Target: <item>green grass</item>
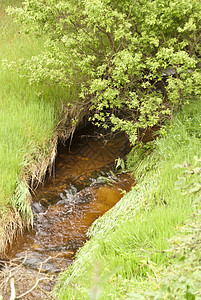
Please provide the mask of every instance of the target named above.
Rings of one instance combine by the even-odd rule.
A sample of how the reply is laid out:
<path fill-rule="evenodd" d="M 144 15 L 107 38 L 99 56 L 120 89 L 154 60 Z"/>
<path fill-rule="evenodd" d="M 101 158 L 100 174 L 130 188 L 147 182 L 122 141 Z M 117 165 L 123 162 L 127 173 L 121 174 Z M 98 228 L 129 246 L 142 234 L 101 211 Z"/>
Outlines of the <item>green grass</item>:
<path fill-rule="evenodd" d="M 20 197 L 15 201 L 14 193 L 17 186 L 24 178 L 24 174 L 35 160 L 38 162 L 50 156 L 51 152 L 51 142 L 59 123 L 62 110 L 62 103 L 73 102 L 75 97 L 70 90 L 66 90 L 52 86 L 47 85 L 39 86 L 29 86 L 27 76 L 21 77 L 18 68 L 4 68 L 5 61 L 9 62 L 21 59 L 28 59 L 42 51 L 44 48 L 44 38 L 38 39 L 20 32 L 20 25 L 15 23 L 10 16 L 6 14 L 5 10 L 8 5 L 20 5 L 22 1 L 10 1 L 8 0 L 1 3 L 0 14 L 0 29 L 1 33 L 0 40 L 0 83 L 1 81 L 0 90 L 0 205 L 6 205 L 17 206 L 18 208 L 23 207 L 23 202 L 19 206 L 19 200 L 26 202 Z M 26 209 L 20 211 L 23 213 Z"/>
<path fill-rule="evenodd" d="M 163 135 L 155 141 L 155 148 L 152 154 L 141 160 L 134 157 L 136 176 L 138 183 L 114 208 L 96 221 L 91 228 L 89 234 L 91 238 L 79 252 L 73 266 L 60 276 L 60 281 L 56 288 L 58 299 L 128 299 L 129 292 L 135 290 L 134 286 L 150 277 L 155 278 L 156 269 L 168 266 L 171 256 L 165 251 L 169 246 L 169 239 L 177 232 L 177 228 L 197 209 L 194 194 L 183 195 L 180 189 L 176 189 L 178 179 L 183 173 L 182 168 L 178 168 L 176 164 L 182 164 L 186 161 L 190 163 L 194 162 L 194 156 L 201 157 L 201 141 L 200 137 L 201 111 L 201 100 L 197 99 L 183 109 L 175 118 L 171 124 L 162 129 Z"/>
<path fill-rule="evenodd" d="M 133 286 L 130 288 L 129 299 L 156 299 L 201 299 L 201 278 L 200 259 L 201 247 L 200 242 L 201 220 L 200 210 L 198 210 L 181 227 L 177 229 L 176 235 L 170 240 L 169 256 L 171 257 L 169 260 L 170 264 L 166 267 L 162 265 L 161 267 L 155 268 L 155 272 L 154 276 L 150 276 L 147 281 L 140 282 L 137 287 L 134 288 L 137 282 L 133 282 Z"/>
<path fill-rule="evenodd" d="M 34 153 L 38 147 L 44 147 L 44 143 L 52 137 L 54 125 L 54 105 L 53 101 L 44 101 L 37 96 L 34 88 L 28 86 L 26 79 L 20 77 L 16 70 L 10 71 L 1 67 L 0 76 L 0 99 L 1 103 L 0 110 L 0 134 L 1 138 L 0 143 L 0 168 L 1 172 L 0 185 L 0 196 L 1 202 L 6 201 L 11 197 L 15 189 L 16 185 L 22 174 L 22 169 L 24 165 L 25 156 L 30 152 Z M 6 59 L 9 61 L 18 59 L 22 57 L 26 57 L 31 56 L 41 50 L 41 42 L 29 37 L 22 36 L 18 33 L 19 29 L 19 25 L 14 24 L 10 17 L 9 18 L 5 13 L 1 19 L 1 24 L 0 29 L 2 33 L 0 44 L 0 60 Z"/>

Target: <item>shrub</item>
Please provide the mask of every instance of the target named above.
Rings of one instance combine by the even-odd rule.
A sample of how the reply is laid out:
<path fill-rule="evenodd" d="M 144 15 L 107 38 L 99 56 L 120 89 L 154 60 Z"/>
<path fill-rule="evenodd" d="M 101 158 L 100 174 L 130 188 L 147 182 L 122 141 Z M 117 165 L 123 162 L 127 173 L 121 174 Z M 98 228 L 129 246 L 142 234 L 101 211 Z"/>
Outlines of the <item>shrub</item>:
<path fill-rule="evenodd" d="M 8 12 L 21 22 L 26 33 L 33 32 L 38 36 L 46 35 L 46 50 L 28 60 L 20 61 L 23 67 L 29 75 L 30 82 L 37 82 L 46 81 L 66 86 L 76 86 L 79 91 L 79 100 L 89 104 L 93 114 L 90 119 L 99 126 L 101 125 L 105 128 L 112 125 L 113 130 L 124 130 L 129 136 L 131 141 L 134 145 L 139 128 L 152 127 L 166 116 L 171 115 L 172 111 L 183 103 L 188 95 L 193 93 L 199 94 L 201 85 L 200 62 L 201 49 L 200 44 L 201 33 L 200 29 L 201 21 L 201 2 L 197 0 L 176 1 L 156 0 L 131 1 L 89 0 L 64 0 L 26 0 L 22 8 L 9 8 Z"/>

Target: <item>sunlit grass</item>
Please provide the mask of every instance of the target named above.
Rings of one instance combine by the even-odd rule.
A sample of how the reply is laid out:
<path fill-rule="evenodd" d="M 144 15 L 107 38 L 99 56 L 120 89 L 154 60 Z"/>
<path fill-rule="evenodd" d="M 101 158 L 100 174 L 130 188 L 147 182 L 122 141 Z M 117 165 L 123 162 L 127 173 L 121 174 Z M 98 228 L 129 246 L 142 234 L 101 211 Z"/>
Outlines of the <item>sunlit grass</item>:
<path fill-rule="evenodd" d="M 21 77 L 17 68 L 7 69 L 4 66 L 4 61 L 10 62 L 30 58 L 40 52 L 44 49 L 44 38 L 36 38 L 32 36 L 21 33 L 20 25 L 15 23 L 10 16 L 6 14 L 5 10 L 8 5 L 20 5 L 22 1 L 1 1 L 0 9 L 0 29 L 1 33 L 0 38 L 0 106 L 0 204 L 11 204 L 15 205 L 13 195 L 18 183 L 22 180 L 24 169 L 36 158 L 49 156 L 51 152 L 51 142 L 59 121 L 59 116 L 62 110 L 62 103 L 67 102 L 71 102 L 75 99 L 72 91 L 67 90 L 53 86 L 44 85 L 38 86 L 30 86 L 26 77 Z"/>
<path fill-rule="evenodd" d="M 34 151 L 31 148 L 43 146 L 44 142 L 51 137 L 54 124 L 54 104 L 50 102 L 45 103 L 37 97 L 33 88 L 29 87 L 25 79 L 19 77 L 16 71 L 9 71 L 1 67 L 0 72 L 0 117 L 0 168 L 1 172 L 0 183 L 0 197 L 1 201 L 9 199 L 14 191 L 17 181 L 21 176 L 24 158 L 27 151 Z M 1 27 L 2 34 L 0 44 L 0 60 L 4 59 L 13 60 L 22 57 L 34 54 L 34 47 L 38 52 L 40 43 L 34 39 L 22 37 L 18 32 L 18 25 L 14 25 L 10 17 L 9 18 L 5 13 L 1 19 Z"/>

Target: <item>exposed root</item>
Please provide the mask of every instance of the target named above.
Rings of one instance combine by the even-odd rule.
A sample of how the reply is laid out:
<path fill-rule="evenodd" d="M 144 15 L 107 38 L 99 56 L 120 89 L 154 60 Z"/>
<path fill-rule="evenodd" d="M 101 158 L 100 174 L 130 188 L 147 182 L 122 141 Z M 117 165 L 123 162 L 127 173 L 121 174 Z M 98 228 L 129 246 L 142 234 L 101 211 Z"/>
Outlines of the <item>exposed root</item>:
<path fill-rule="evenodd" d="M 16 298 L 15 288 L 14 283 L 14 278 L 11 278 L 10 283 L 11 291 L 11 295 L 10 300 L 15 300 Z"/>
<path fill-rule="evenodd" d="M 15 209 L 8 208 L 8 209 L 3 210 L 0 214 L 0 252 L 3 256 L 3 252 L 4 254 L 7 247 L 13 240 L 16 236 L 17 234 L 21 234 L 24 226 L 22 218 L 19 212 Z"/>
<path fill-rule="evenodd" d="M 50 150 L 48 152 L 50 153 L 48 157 L 39 153 L 37 159 L 35 158 L 31 163 L 27 163 L 27 165 L 25 168 L 24 176 L 24 180 L 32 191 L 33 192 L 43 181 L 48 170 L 50 174 L 51 175 L 53 168 L 54 163 L 57 153 L 57 148 L 58 138 L 57 134 L 56 134 L 52 141 L 50 147 L 49 145 Z"/>

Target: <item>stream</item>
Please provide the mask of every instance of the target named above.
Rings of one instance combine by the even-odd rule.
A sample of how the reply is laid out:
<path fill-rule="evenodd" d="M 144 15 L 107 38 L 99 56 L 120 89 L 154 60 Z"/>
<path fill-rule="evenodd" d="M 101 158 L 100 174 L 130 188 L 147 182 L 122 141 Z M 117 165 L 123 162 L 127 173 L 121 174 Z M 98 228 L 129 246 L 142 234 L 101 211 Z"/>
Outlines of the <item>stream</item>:
<path fill-rule="evenodd" d="M 132 178 L 126 173 L 117 174 L 115 170 L 115 160 L 119 157 L 124 157 L 127 151 L 127 138 L 122 134 L 116 134 L 113 138 L 109 137 L 103 138 L 103 134 L 98 134 L 94 136 L 94 131 L 86 130 L 78 133 L 74 136 L 71 147 L 60 145 L 58 151 L 58 156 L 55 163 L 55 172 L 54 176 L 48 178 L 43 185 L 38 188 L 33 198 L 32 209 L 34 213 L 34 225 L 33 230 L 25 232 L 23 236 L 18 237 L 7 254 L 10 259 L 21 258 L 27 267 L 33 269 L 39 269 L 40 263 L 50 257 L 43 265 L 43 272 L 57 273 L 64 269 L 72 263 L 76 252 L 87 240 L 86 234 L 88 229 L 95 220 L 102 215 L 118 202 L 122 196 L 122 191 L 129 191 L 134 183 Z"/>

